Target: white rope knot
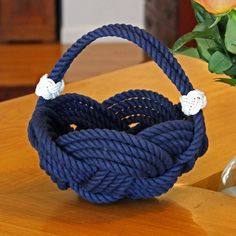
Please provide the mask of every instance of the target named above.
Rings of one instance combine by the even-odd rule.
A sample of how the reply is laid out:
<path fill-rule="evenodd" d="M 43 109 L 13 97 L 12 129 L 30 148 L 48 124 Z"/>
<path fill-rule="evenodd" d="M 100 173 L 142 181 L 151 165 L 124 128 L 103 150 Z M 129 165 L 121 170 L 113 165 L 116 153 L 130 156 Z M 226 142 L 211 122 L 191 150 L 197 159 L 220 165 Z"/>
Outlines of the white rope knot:
<path fill-rule="evenodd" d="M 192 90 L 186 95 L 184 95 L 180 97 L 180 101 L 182 108 L 182 112 L 186 115 L 188 116 L 197 114 L 197 113 L 207 105 L 207 100 L 205 95 L 204 92 L 203 92 L 199 90 Z"/>
<path fill-rule="evenodd" d="M 41 77 L 39 82 L 36 87 L 35 94 L 42 97 L 46 100 L 50 100 L 54 99 L 59 96 L 62 91 L 63 91 L 64 87 L 64 81 L 62 80 L 59 82 L 55 83 L 52 79 L 48 78 L 48 74 L 46 74 Z"/>

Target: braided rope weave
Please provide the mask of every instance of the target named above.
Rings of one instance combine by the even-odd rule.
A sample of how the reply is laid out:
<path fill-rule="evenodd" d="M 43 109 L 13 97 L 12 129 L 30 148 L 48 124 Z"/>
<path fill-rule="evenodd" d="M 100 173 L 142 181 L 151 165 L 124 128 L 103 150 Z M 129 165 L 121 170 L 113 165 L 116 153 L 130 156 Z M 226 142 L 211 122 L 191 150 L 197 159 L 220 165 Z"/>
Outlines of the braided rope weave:
<path fill-rule="evenodd" d="M 95 203 L 109 203 L 124 198 L 138 199 L 158 196 L 168 191 L 177 180 L 180 175 L 192 169 L 197 158 L 206 152 L 208 144 L 205 132 L 205 125 L 202 111 L 193 116 L 187 117 L 182 113 L 180 105 L 174 105 L 166 98 L 152 91 L 138 90 L 131 90 L 114 96 L 100 104 L 96 101 L 88 97 L 76 94 L 66 94 L 49 101 L 44 100 L 41 96 L 39 99 L 28 128 L 29 139 L 34 148 L 38 151 L 41 167 L 61 189 L 71 188 L 83 198 Z M 193 89 L 191 84 L 181 67 L 167 48 L 151 35 L 143 30 L 133 26 L 116 24 L 101 27 L 85 35 L 72 45 L 54 67 L 49 77 L 56 82 L 61 81 L 65 73 L 74 59 L 85 47 L 98 38 L 109 36 L 121 37 L 137 44 L 161 67 L 164 72 L 175 85 L 182 95 L 186 94 Z M 70 127 L 74 123 L 77 127 Z"/>

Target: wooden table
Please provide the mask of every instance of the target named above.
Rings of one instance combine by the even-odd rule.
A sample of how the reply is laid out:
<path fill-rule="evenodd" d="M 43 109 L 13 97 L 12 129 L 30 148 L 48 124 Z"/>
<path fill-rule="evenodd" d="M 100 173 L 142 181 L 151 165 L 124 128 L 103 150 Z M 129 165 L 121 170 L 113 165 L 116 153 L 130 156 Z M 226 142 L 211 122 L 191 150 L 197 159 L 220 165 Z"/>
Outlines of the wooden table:
<path fill-rule="evenodd" d="M 37 154 L 30 146 L 27 137 L 27 125 L 36 101 L 36 95 L 31 95 L 8 101 L 0 104 L 0 235 L 236 235 L 236 199 L 212 190 L 217 190 L 219 185 L 219 177 L 226 164 L 236 153 L 236 89 L 220 83 L 215 83 L 213 79 L 215 75 L 208 73 L 206 63 L 180 55 L 178 58 L 195 87 L 206 92 L 208 99 L 208 106 L 205 110 L 206 125 L 210 142 L 209 151 L 197 163 L 193 171 L 181 177 L 173 189 L 158 199 L 134 201 L 125 200 L 109 205 L 94 205 L 78 198 L 72 191 L 59 191 L 39 167 Z M 99 76 L 77 83 L 66 85 L 66 92 L 76 92 L 90 96 L 100 101 L 118 92 L 132 88 L 144 88 L 160 92 L 174 101 L 178 101 L 179 95 L 175 88 L 153 62 L 140 65 Z"/>

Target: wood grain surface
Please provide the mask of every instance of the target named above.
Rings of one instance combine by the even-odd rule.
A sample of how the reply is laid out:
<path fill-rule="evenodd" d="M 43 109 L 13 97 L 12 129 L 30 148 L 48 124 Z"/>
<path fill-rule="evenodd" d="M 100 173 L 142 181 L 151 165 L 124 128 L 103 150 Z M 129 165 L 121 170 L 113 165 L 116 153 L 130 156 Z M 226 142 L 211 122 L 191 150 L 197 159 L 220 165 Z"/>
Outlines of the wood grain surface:
<path fill-rule="evenodd" d="M 109 205 L 93 205 L 82 200 L 71 191 L 60 192 L 39 167 L 37 154 L 30 145 L 27 138 L 27 126 L 37 99 L 35 95 L 30 95 L 6 102 L 0 103 L 0 235 L 236 235 L 236 199 L 208 189 L 217 189 L 219 184 L 219 174 L 228 162 L 236 153 L 235 143 L 236 139 L 236 89 L 223 84 L 214 82 L 215 75 L 208 73 L 206 63 L 179 55 L 178 59 L 193 83 L 194 87 L 206 92 L 208 100 L 208 106 L 204 111 L 210 144 L 208 152 L 198 160 L 193 171 L 182 176 L 174 188 L 160 198 L 138 201 L 123 201 Z M 66 85 L 65 92 L 75 92 L 86 95 L 101 101 L 121 91 L 137 88 L 143 88 L 157 91 L 174 101 L 178 101 L 179 93 L 152 61 L 144 64 L 102 75 L 76 83 Z"/>
<path fill-rule="evenodd" d="M 58 43 L 51 43 L 49 44 L 0 44 L 0 76 L 1 74 L 0 82 L 0 86 L 34 86 L 38 82 L 38 78 L 43 74 L 50 71 L 56 62 L 70 45 L 62 45 Z M 120 43 L 94 43 L 84 50 L 76 59 L 66 75 L 65 82 L 73 82 L 119 69 L 128 67 L 139 64 L 143 61 L 143 51 L 139 48 L 131 43 Z"/>

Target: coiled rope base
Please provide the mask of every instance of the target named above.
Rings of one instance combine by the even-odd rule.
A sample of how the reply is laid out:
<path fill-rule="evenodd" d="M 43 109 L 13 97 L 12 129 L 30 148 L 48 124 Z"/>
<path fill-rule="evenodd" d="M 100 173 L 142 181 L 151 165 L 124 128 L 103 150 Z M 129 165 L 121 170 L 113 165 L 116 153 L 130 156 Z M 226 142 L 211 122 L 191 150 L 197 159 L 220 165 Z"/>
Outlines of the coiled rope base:
<path fill-rule="evenodd" d="M 28 127 L 29 141 L 38 152 L 40 160 L 40 165 L 57 185 L 61 189 L 71 188 L 83 198 L 94 203 L 109 203 L 125 198 L 138 199 L 158 196 L 168 191 L 182 174 L 192 169 L 197 158 L 205 153 L 207 149 L 207 138 L 205 132 L 205 125 L 202 110 L 195 115 L 185 116 L 181 110 L 181 104 L 174 105 L 166 98 L 152 91 L 138 90 L 131 90 L 114 96 L 100 104 L 96 101 L 88 97 L 76 94 L 66 94 L 55 98 L 55 93 L 45 98 L 40 97 Z M 86 46 L 98 38 L 108 36 L 115 36 L 130 40 L 145 50 L 150 57 L 160 66 L 182 95 L 186 94 L 194 89 L 181 67 L 168 49 L 152 36 L 143 30 L 129 25 L 108 25 L 91 32 L 79 39 L 63 56 L 57 63 L 49 76 L 51 80 L 49 85 L 53 84 L 61 89 L 63 84 L 58 84 L 74 59 Z M 54 98 L 51 100 L 44 100 L 47 98 Z"/>

